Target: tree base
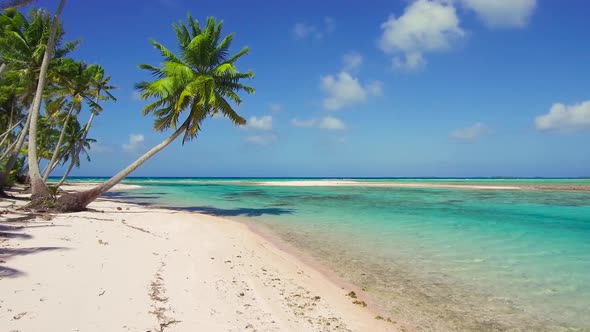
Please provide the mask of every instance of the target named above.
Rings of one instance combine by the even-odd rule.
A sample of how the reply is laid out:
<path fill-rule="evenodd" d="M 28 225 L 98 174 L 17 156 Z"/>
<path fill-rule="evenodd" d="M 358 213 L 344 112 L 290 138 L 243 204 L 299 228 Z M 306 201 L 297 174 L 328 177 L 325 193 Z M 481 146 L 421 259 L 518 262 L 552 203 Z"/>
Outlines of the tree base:
<path fill-rule="evenodd" d="M 78 212 L 85 211 L 87 204 L 85 199 L 83 193 L 71 194 L 65 193 L 56 200 L 55 205 L 55 211 L 60 212 Z"/>
<path fill-rule="evenodd" d="M 37 212 L 50 212 L 54 210 L 56 205 L 55 199 L 52 197 L 39 196 L 41 197 L 31 197 L 31 201 L 25 206 L 25 209 Z"/>

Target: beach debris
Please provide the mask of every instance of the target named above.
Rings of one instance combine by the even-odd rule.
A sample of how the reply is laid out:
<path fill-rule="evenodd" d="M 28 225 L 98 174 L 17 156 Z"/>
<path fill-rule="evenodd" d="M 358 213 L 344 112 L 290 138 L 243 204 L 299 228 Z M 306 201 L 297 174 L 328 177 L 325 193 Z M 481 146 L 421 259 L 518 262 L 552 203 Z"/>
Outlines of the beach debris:
<path fill-rule="evenodd" d="M 105 294 L 106 292 L 104 289 L 100 294 L 99 292 L 99 296 L 101 296 Z"/>
<path fill-rule="evenodd" d="M 123 209 L 120 207 L 115 208 L 119 211 L 120 211 Z"/>
<path fill-rule="evenodd" d="M 14 316 L 13 315 L 13 320 L 18 320 L 27 314 L 27 312 L 22 312 L 18 314 Z"/>
<path fill-rule="evenodd" d="M 169 311 L 171 310 L 168 304 L 168 298 L 166 295 L 166 289 L 164 285 L 164 281 L 162 274 L 163 268 L 167 265 L 163 262 L 160 262 L 160 266 L 155 275 L 153 280 L 150 284 L 150 290 L 149 295 L 153 302 L 152 305 L 153 310 L 149 312 L 155 316 L 158 322 L 159 327 L 154 331 L 159 332 L 164 332 L 167 327 L 173 324 L 179 323 L 181 322 L 168 316 Z"/>
<path fill-rule="evenodd" d="M 346 295 L 350 297 L 352 297 L 350 298 L 356 299 L 357 297 L 356 293 L 353 291 L 350 292 Z"/>
<path fill-rule="evenodd" d="M 379 315 L 374 318 L 377 320 L 386 320 L 381 316 Z"/>
<path fill-rule="evenodd" d="M 319 296 L 314 296 L 313 299 L 317 301 L 321 299 L 321 297 Z"/>
<path fill-rule="evenodd" d="M 357 300 L 352 303 L 362 307 L 366 307 L 367 305 L 365 301 L 361 301 Z"/>
<path fill-rule="evenodd" d="M 101 240 L 103 239 L 98 239 L 98 243 L 102 245 L 109 245 L 109 243 L 105 241 Z"/>

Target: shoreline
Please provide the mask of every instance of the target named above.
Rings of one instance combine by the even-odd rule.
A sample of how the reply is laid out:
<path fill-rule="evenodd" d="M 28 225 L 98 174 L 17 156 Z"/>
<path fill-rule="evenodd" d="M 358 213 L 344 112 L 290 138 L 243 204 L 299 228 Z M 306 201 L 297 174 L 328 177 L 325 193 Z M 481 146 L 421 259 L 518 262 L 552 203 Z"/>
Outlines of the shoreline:
<path fill-rule="evenodd" d="M 568 185 L 570 184 L 557 185 L 545 184 L 547 185 L 525 184 L 508 184 L 504 185 L 488 184 L 462 184 L 426 182 L 415 183 L 399 182 L 392 181 L 390 182 L 372 182 L 352 180 L 296 180 L 294 181 L 286 181 L 282 182 L 274 181 L 246 182 L 237 181 L 236 184 L 247 185 L 272 186 L 277 186 L 312 187 L 316 186 L 325 187 L 370 187 L 393 188 L 410 188 L 455 189 L 499 190 L 544 190 L 567 191 L 590 191 L 590 185 Z"/>
<path fill-rule="evenodd" d="M 364 181 L 359 179 L 344 180 L 322 179 L 310 179 L 281 181 L 265 180 L 257 181 L 227 180 L 221 181 L 217 180 L 199 179 L 195 182 L 210 183 L 217 184 L 215 183 L 249 186 L 308 187 L 365 187 L 388 188 L 407 188 L 430 189 L 449 189 L 502 190 L 520 190 L 543 191 L 590 191 L 590 184 L 525 184 L 513 183 L 499 184 L 477 183 L 470 184 L 458 183 L 424 182 L 404 182 L 393 180 L 389 180 L 385 182 Z M 91 182 L 75 182 L 63 184 L 62 188 L 73 188 L 78 189 L 84 186 L 84 189 L 89 189 L 94 185 L 99 183 Z M 128 183 L 120 183 L 115 190 L 139 189 L 142 186 Z M 453 178 L 447 181 L 452 182 Z M 192 182 L 196 180 L 188 180 Z"/>
<path fill-rule="evenodd" d="M 2 216 L 3 233 L 12 234 L 2 241 L 2 255 L 0 288 L 5 295 L 0 304 L 0 320 L 7 330 L 66 330 L 71 327 L 83 330 L 119 330 L 123 327 L 130 331 L 143 331 L 166 327 L 166 331 L 182 331 L 204 326 L 210 331 L 249 330 L 387 331 L 410 330 L 409 326 L 376 319 L 379 312 L 363 291 L 340 282 L 242 222 L 204 214 L 144 206 L 107 198 L 98 200 L 89 206 L 96 211 L 57 215 L 50 221 L 38 220 L 21 222 L 9 221 L 18 217 L 9 213 Z M 352 289 L 357 293 L 358 301 L 367 301 L 367 308 L 352 303 L 353 299 L 345 295 Z M 78 318 L 66 322 L 63 312 Z M 64 189 L 85 190 L 84 186 L 75 185 Z M 197 285 L 189 279 L 203 279 L 204 284 Z M 130 275 L 121 277 L 121 269 Z M 228 318 L 219 319 L 220 312 Z M 94 292 L 82 298 L 92 288 Z M 93 258 L 101 263 L 92 264 Z M 213 290 L 207 283 L 216 285 Z"/>

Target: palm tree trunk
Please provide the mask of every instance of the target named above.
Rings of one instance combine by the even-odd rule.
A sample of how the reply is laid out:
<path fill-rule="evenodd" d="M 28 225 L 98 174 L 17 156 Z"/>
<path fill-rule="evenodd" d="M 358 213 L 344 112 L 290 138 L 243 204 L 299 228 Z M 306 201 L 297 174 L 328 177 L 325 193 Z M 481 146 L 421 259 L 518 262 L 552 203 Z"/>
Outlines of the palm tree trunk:
<path fill-rule="evenodd" d="M 69 175 L 74 166 L 76 161 L 79 160 L 79 155 L 82 149 L 84 143 L 86 139 L 91 125 L 96 114 L 96 113 L 92 112 L 90 117 L 85 127 L 85 130 L 82 136 L 81 143 L 76 149 L 76 151 L 74 155 L 71 160 L 71 162 L 68 168 L 60 180 L 57 184 L 57 187 L 60 187 L 65 181 Z"/>
<path fill-rule="evenodd" d="M 28 133 L 29 127 L 31 121 L 32 115 L 30 112 L 27 117 L 27 121 L 26 121 L 24 126 L 19 135 L 19 137 L 12 149 L 7 150 L 8 153 L 10 150 L 10 155 L 9 159 L 6 164 L 2 173 L 0 173 L 0 187 L 1 187 L 7 184 L 9 175 L 17 160 Z M 7 156 L 3 156 L 2 160 L 3 159 Z"/>
<path fill-rule="evenodd" d="M 21 120 L 15 124 L 4 133 L 0 136 L 3 136 L 3 138 L 1 142 L 0 143 L 0 148 L 3 144 L 4 145 L 5 140 L 9 137 L 11 132 L 19 125 L 21 124 L 23 120 Z"/>
<path fill-rule="evenodd" d="M 54 169 L 60 149 L 64 139 L 67 127 L 69 120 L 74 108 L 74 103 L 72 103 L 72 105 L 69 110 L 63 124 L 61 132 L 56 146 L 54 150 L 53 154 L 44 174 L 43 179 L 44 182 L 47 182 L 49 176 L 52 170 Z"/>
<path fill-rule="evenodd" d="M 63 194 L 57 201 L 56 207 L 58 211 L 68 212 L 83 211 L 86 207 L 90 203 L 113 187 L 124 179 L 150 158 L 162 150 L 180 136 L 187 126 L 189 122 L 188 118 L 179 129 L 177 129 L 172 135 L 162 142 L 154 147 L 120 172 L 108 180 L 90 190 L 73 194 Z"/>
<path fill-rule="evenodd" d="M 38 163 L 36 163 L 37 157 L 37 125 L 41 103 L 46 82 L 47 74 L 50 60 L 55 47 L 55 38 L 59 22 L 59 17 L 65 4 L 65 0 L 60 0 L 59 6 L 54 16 L 50 30 L 49 36 L 42 63 L 40 70 L 39 79 L 32 107 L 30 111 L 32 114 L 30 126 L 29 145 L 29 149 L 28 153 L 30 162 L 29 167 L 29 173 L 31 184 L 31 207 L 52 198 L 52 194 L 41 176 Z"/>
<path fill-rule="evenodd" d="M 0 66 L 0 78 L 2 78 L 5 70 L 6 70 L 7 66 L 6 63 L 3 62 Z"/>
<path fill-rule="evenodd" d="M 68 168 L 60 180 L 57 184 L 56 187 L 59 187 L 64 183 L 72 169 L 75 164 L 76 159 L 72 158 L 69 166 L 68 167 Z"/>
<path fill-rule="evenodd" d="M 14 141 L 3 153 L 1 157 L 0 155 L 0 160 L 4 160 L 13 150 L 16 145 L 17 145 L 18 141 Z"/>

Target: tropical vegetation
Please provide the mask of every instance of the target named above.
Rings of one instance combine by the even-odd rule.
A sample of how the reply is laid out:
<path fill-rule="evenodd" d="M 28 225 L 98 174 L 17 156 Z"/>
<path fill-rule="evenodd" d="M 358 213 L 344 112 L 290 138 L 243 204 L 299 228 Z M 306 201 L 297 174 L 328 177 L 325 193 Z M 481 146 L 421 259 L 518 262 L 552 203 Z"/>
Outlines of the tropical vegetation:
<path fill-rule="evenodd" d="M 240 72 L 235 63 L 248 52 L 247 46 L 234 54 L 229 54 L 234 34 L 222 36 L 222 22 L 210 17 L 203 26 L 189 14 L 186 23 L 181 21 L 173 27 L 179 45 L 177 54 L 153 39 L 152 44 L 162 57 L 162 63 L 158 66 L 143 64 L 138 67 L 152 74 L 153 80 L 136 83 L 136 88 L 147 103 L 142 114 L 154 116 L 154 131 L 170 131 L 170 136 L 107 181 L 87 191 L 56 196 L 57 188 L 65 182 L 74 167 L 81 167 L 81 160 L 90 161 L 90 152 L 95 141 L 88 137 L 92 124 L 101 113 L 106 102 L 116 100 L 112 93 L 115 88 L 101 66 L 70 57 L 71 52 L 78 47 L 79 41 L 63 42 L 64 33 L 60 17 L 65 1 L 61 0 L 54 16 L 45 10 L 32 8 L 24 15 L 22 6 L 33 1 L 9 1 L 0 18 L 0 190 L 15 182 L 30 183 L 31 197 L 29 208 L 63 211 L 79 211 L 128 176 L 150 158 L 182 136 L 182 144 L 197 137 L 205 119 L 217 115 L 224 115 L 237 125 L 244 125 L 247 121 L 233 109 L 242 102 L 242 95 L 255 93 L 244 81 L 253 78 L 252 71 Z M 50 175 L 59 166 L 65 170 L 59 182 L 50 182 Z M 83 124 L 79 121 L 83 116 L 89 119 Z"/>

